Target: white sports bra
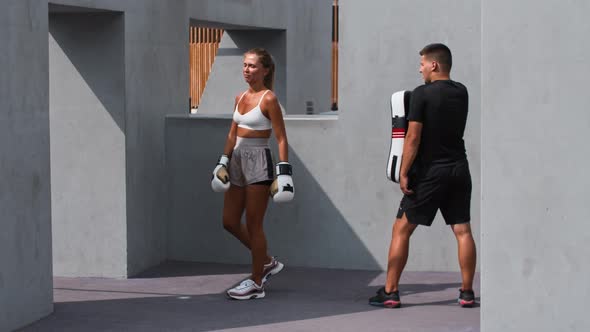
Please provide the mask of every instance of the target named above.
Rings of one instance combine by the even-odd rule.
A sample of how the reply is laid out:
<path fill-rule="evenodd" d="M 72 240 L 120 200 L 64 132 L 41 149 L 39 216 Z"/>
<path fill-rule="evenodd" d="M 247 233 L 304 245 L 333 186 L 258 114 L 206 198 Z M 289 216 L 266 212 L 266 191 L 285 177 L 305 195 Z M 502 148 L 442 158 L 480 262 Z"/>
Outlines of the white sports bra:
<path fill-rule="evenodd" d="M 259 101 L 258 105 L 249 111 L 241 115 L 238 111 L 238 106 L 243 97 L 246 93 L 245 91 L 240 98 L 236 106 L 233 116 L 233 121 L 237 123 L 238 127 L 239 127 L 251 130 L 267 130 L 271 129 L 271 122 L 262 112 L 260 106 L 261 102 L 266 94 L 270 90 L 266 90 L 263 94 Z"/>

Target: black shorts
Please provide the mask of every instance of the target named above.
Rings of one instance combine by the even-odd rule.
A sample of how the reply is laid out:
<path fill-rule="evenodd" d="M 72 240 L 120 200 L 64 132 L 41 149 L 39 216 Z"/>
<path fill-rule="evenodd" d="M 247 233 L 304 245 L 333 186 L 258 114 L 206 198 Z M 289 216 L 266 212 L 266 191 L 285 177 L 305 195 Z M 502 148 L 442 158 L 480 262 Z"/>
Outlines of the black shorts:
<path fill-rule="evenodd" d="M 431 226 L 439 208 L 447 225 L 466 223 L 470 221 L 470 206 L 472 186 L 471 177 L 467 160 L 457 161 L 458 162 L 431 165 L 422 169 L 418 168 L 413 174 L 409 175 L 410 189 L 415 192 L 411 195 L 403 195 L 396 218 L 401 218 L 404 213 L 411 224 Z"/>

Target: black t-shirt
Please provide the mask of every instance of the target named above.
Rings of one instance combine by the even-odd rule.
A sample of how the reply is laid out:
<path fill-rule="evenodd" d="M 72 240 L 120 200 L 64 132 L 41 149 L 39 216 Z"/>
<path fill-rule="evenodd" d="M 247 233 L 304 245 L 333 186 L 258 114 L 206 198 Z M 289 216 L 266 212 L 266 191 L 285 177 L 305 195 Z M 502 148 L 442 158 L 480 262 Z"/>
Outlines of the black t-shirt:
<path fill-rule="evenodd" d="M 408 115 L 408 121 L 416 121 L 423 124 L 420 144 L 415 163 L 421 166 L 427 166 L 431 164 L 450 163 L 466 159 L 465 147 L 463 137 L 466 124 L 468 109 L 468 93 L 466 88 L 463 84 L 450 80 L 439 80 L 417 87 L 411 95 L 410 108 Z"/>

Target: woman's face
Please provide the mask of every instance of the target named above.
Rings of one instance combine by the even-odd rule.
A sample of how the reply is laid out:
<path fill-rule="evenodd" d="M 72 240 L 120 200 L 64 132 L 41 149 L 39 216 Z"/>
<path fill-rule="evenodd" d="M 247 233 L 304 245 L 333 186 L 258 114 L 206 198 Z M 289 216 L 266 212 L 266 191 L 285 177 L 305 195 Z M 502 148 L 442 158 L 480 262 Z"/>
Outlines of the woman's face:
<path fill-rule="evenodd" d="M 263 82 L 265 77 L 268 72 L 268 69 L 264 68 L 262 64 L 259 60 L 256 54 L 247 53 L 244 57 L 243 66 L 243 75 L 246 82 L 251 85 L 257 82 Z"/>

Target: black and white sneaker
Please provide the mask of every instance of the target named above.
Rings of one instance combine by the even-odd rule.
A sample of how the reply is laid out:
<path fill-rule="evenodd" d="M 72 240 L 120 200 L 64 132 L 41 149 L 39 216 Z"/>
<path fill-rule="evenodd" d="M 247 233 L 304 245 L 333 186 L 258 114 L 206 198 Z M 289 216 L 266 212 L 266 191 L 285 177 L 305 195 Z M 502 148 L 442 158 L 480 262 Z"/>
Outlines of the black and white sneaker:
<path fill-rule="evenodd" d="M 262 284 L 263 285 L 267 282 L 270 277 L 282 271 L 284 267 L 284 264 L 280 262 L 273 256 L 270 263 L 264 265 L 263 273 Z"/>
<path fill-rule="evenodd" d="M 227 290 L 227 294 L 230 298 L 238 300 L 245 300 L 261 298 L 265 298 L 265 293 L 264 286 L 257 285 L 254 281 L 250 279 L 246 279 L 237 286 Z"/>

